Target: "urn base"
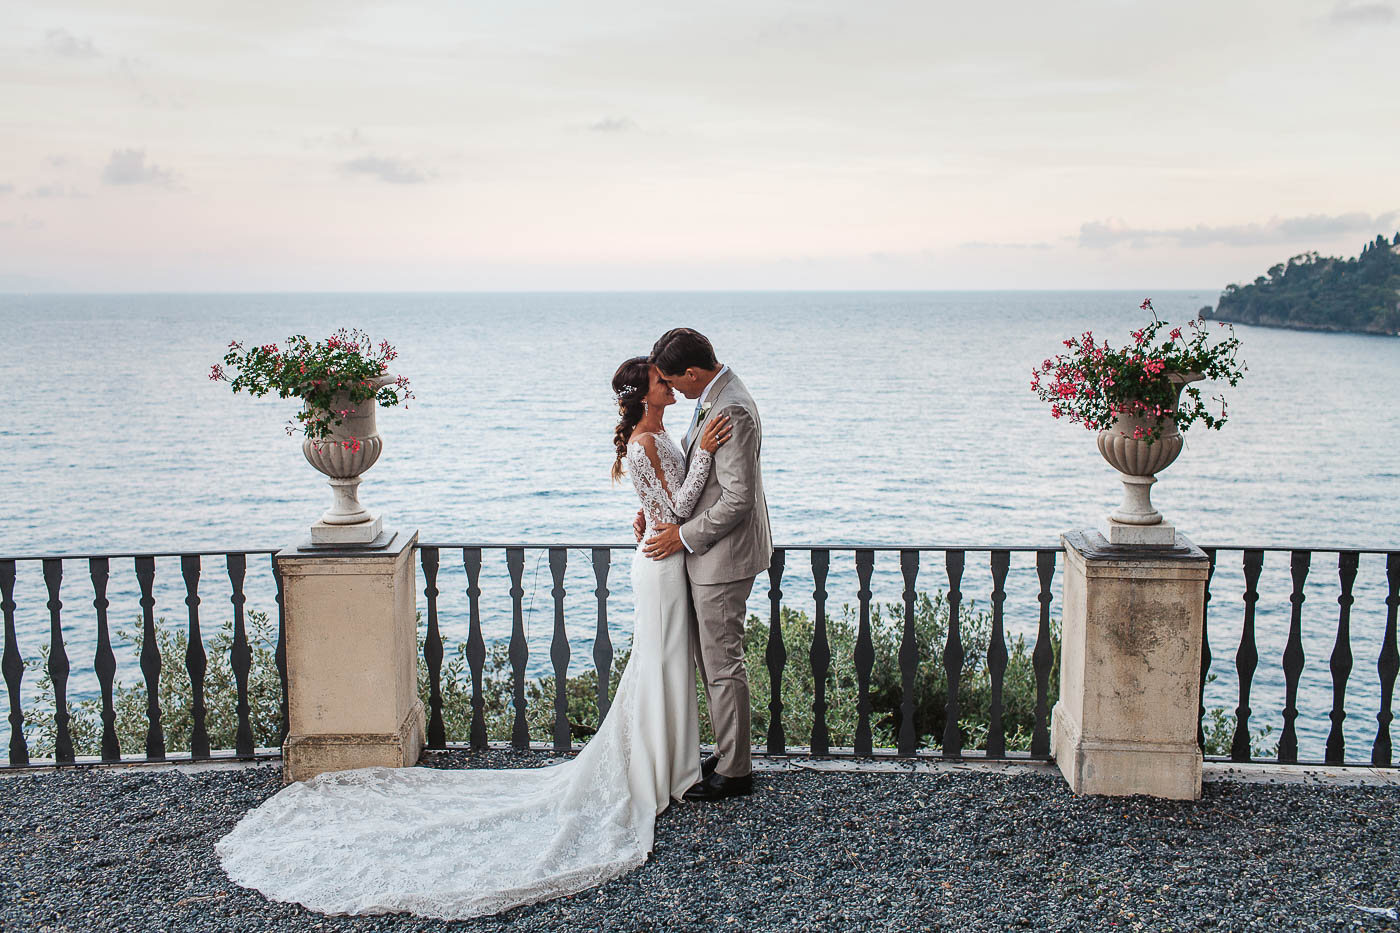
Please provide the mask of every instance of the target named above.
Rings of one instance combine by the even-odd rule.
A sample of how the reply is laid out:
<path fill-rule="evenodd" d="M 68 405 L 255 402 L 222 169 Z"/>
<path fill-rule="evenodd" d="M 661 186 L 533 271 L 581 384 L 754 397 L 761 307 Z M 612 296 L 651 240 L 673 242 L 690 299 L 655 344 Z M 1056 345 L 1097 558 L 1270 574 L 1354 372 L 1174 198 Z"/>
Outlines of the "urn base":
<path fill-rule="evenodd" d="M 351 524 L 330 524 L 321 519 L 310 526 L 311 541 L 313 545 L 370 545 L 381 535 L 383 530 L 381 516 L 371 516 L 369 520 Z"/>
<path fill-rule="evenodd" d="M 1100 530 L 1110 545 L 1147 546 L 1160 546 L 1171 547 L 1176 544 L 1176 535 L 1174 526 L 1164 520 L 1156 524 L 1147 525 L 1122 523 L 1110 517 L 1104 520 Z"/>

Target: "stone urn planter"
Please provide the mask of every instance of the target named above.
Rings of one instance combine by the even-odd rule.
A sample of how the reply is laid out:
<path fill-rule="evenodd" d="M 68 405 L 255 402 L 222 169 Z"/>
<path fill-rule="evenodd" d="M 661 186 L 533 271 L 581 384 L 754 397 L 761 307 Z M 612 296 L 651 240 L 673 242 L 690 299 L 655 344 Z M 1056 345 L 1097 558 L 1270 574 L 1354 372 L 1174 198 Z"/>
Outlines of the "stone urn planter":
<path fill-rule="evenodd" d="M 332 505 L 311 528 L 311 540 L 314 545 L 369 545 L 379 537 L 383 529 L 381 517 L 370 512 L 358 499 L 358 489 L 363 475 L 379 458 L 384 444 L 377 432 L 375 398 L 353 403 L 347 390 L 333 395 L 332 410 L 342 419 L 339 425 L 332 424 L 329 436 L 323 439 L 303 438 L 303 453 L 312 467 L 327 476 L 333 495 Z M 375 388 L 394 383 L 394 376 L 381 376 L 370 381 Z"/>
<path fill-rule="evenodd" d="M 221 362 L 210 366 L 209 380 L 229 383 L 233 392 L 303 399 L 303 410 L 287 423 L 288 434 L 303 434 L 303 454 L 313 467 L 328 477 L 333 493 L 332 507 L 311 527 L 311 546 L 384 548 L 392 536 L 383 533 L 382 522 L 357 500 L 361 475 L 375 463 L 383 450 L 376 423 L 376 408 L 397 406 L 414 397 L 406 377 L 387 375 L 398 353 L 388 341 L 374 342 L 363 330 L 342 328 L 322 340 L 313 341 L 300 334 L 287 337 L 284 347 L 273 343 L 246 346 L 239 340 L 230 341 Z M 342 386 L 355 386 L 358 394 L 370 396 L 361 402 L 351 402 L 351 391 Z"/>
<path fill-rule="evenodd" d="M 1097 446 L 1104 459 L 1118 472 L 1125 492 L 1122 504 L 1108 516 L 1104 536 L 1113 544 L 1171 546 L 1175 544 L 1175 530 L 1153 506 L 1150 500 L 1150 488 L 1156 481 L 1156 475 L 1174 462 L 1182 450 L 1183 438 L 1175 421 L 1170 418 L 1118 415 L 1109 426 L 1097 434 Z M 1188 384 L 1203 378 L 1199 373 L 1168 373 L 1168 378 L 1176 389 L 1172 404 L 1174 410 L 1179 404 L 1182 390 Z M 1134 434 L 1145 434 L 1160 425 L 1161 437 L 1150 443 Z"/>

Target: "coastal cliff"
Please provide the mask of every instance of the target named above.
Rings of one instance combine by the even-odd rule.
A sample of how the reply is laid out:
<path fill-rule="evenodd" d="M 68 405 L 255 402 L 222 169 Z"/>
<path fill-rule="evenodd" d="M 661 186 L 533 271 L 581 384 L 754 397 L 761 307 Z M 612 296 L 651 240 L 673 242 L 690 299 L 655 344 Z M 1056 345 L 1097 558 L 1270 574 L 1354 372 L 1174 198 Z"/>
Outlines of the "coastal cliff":
<path fill-rule="evenodd" d="M 1227 285 L 1214 310 L 1207 306 L 1199 312 L 1200 319 L 1299 329 L 1393 335 L 1400 334 L 1400 231 L 1389 243 L 1382 235 L 1365 245 L 1357 258 L 1320 257 L 1316 252 L 1304 253 L 1276 265 L 1247 285 Z"/>

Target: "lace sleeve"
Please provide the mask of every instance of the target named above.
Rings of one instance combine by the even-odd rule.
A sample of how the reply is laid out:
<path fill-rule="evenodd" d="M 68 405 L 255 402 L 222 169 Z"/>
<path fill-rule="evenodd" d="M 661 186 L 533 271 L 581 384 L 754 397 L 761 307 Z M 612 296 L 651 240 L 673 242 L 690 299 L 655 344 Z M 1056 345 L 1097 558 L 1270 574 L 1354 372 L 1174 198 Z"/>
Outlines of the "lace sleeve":
<path fill-rule="evenodd" d="M 666 512 L 669 497 L 664 493 L 657 469 L 653 466 L 654 452 L 650 457 L 641 437 L 635 437 L 628 444 L 626 458 L 627 465 L 634 489 L 638 497 L 649 528 L 666 519 Z"/>
<path fill-rule="evenodd" d="M 678 519 L 688 519 L 692 514 L 711 471 L 713 459 L 710 453 L 702 448 L 696 451 L 691 464 L 689 472 L 675 497 L 672 509 Z"/>
<path fill-rule="evenodd" d="M 636 466 L 646 465 L 641 474 L 651 494 L 666 511 L 665 520 L 682 520 L 688 518 L 693 511 L 710 472 L 712 461 L 711 455 L 702 449 L 696 453 L 687 476 L 683 456 L 669 439 L 660 445 L 655 436 L 649 434 L 637 437 L 634 442 L 644 457 L 638 457 Z M 684 476 L 677 490 L 676 480 Z"/>

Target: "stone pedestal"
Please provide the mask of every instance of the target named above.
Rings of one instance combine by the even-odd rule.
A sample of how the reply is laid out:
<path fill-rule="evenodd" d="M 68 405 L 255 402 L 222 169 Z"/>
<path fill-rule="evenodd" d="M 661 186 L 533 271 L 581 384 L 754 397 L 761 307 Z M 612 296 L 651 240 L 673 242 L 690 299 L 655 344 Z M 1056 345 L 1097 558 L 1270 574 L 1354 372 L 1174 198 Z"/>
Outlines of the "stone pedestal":
<path fill-rule="evenodd" d="M 416 591 L 414 553 L 417 532 L 382 535 L 376 546 L 351 548 L 290 547 L 276 555 L 283 583 L 290 729 L 283 747 L 285 781 L 301 781 L 323 772 L 371 766 L 408 766 L 416 763 L 425 744 L 424 710 L 417 691 Z"/>
<path fill-rule="evenodd" d="M 1143 794 L 1174 799 L 1197 799 L 1201 792 L 1202 756 L 1197 744 L 1202 629 L 1208 556 L 1178 534 L 1173 545 L 1152 547 L 1113 545 L 1097 530 L 1066 533 L 1062 538 L 1065 551 L 1060 697 L 1053 711 L 1051 746 L 1057 764 L 1075 793 L 1114 795 Z"/>

